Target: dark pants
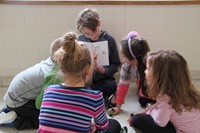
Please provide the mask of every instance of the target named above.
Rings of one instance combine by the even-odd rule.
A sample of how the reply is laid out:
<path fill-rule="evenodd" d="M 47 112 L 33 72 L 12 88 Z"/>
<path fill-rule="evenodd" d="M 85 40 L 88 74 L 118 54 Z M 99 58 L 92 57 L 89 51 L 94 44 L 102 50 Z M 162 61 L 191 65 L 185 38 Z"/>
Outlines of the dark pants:
<path fill-rule="evenodd" d="M 105 133 L 120 133 L 121 129 L 121 125 L 120 124 L 117 120 L 113 119 L 109 119 L 109 124 L 108 131 Z M 97 133 L 97 132 L 98 131 L 94 132 Z"/>
<path fill-rule="evenodd" d="M 156 124 L 151 116 L 146 114 L 137 114 L 133 116 L 132 119 L 132 123 L 133 127 L 140 131 L 140 132 L 145 133 L 176 133 L 176 131 L 174 127 L 170 121 L 165 127 L 161 127 Z"/>
<path fill-rule="evenodd" d="M 149 103 L 155 103 L 156 101 L 152 99 L 150 99 L 146 97 L 139 96 L 139 100 L 138 100 L 141 106 L 141 107 L 146 108 L 148 102 Z"/>
<path fill-rule="evenodd" d="M 20 130 L 23 129 L 37 129 L 39 125 L 39 121 L 38 119 L 39 115 L 39 111 L 40 110 L 36 109 L 35 104 L 35 100 L 32 100 L 27 103 L 21 106 L 16 108 L 12 108 L 7 106 L 10 111 L 15 111 L 17 115 L 17 117 L 14 122 L 14 126 L 15 128 Z"/>
<path fill-rule="evenodd" d="M 93 90 L 98 90 L 102 92 L 103 93 L 103 97 L 105 98 L 110 96 L 114 93 L 115 93 L 117 88 L 117 84 L 116 84 L 115 80 L 103 80 L 105 81 L 101 81 L 94 83 L 93 84 L 91 87 Z"/>

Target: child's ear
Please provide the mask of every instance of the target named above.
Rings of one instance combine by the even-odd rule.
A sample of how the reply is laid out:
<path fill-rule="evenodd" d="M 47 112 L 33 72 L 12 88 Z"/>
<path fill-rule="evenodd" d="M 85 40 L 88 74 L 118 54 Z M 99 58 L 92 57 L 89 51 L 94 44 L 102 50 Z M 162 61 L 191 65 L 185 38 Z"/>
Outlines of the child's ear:
<path fill-rule="evenodd" d="M 91 65 L 88 65 L 86 72 L 86 75 L 89 75 L 91 71 Z"/>
<path fill-rule="evenodd" d="M 102 23 L 102 21 L 100 19 L 98 20 L 99 22 L 98 26 L 100 27 Z"/>
<path fill-rule="evenodd" d="M 138 63 L 137 59 L 133 59 L 133 63 L 134 65 L 138 65 Z"/>
<path fill-rule="evenodd" d="M 92 75 L 92 65 L 88 65 L 87 70 L 86 68 L 86 73 L 85 82 L 88 83 L 91 81 Z"/>

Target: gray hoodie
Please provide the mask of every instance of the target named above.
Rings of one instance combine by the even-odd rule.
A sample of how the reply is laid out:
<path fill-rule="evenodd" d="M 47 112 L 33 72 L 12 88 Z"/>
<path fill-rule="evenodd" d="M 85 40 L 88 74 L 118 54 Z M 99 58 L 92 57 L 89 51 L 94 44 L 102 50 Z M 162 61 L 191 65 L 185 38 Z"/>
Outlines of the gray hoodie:
<path fill-rule="evenodd" d="M 49 57 L 45 60 L 44 60 L 37 64 L 21 72 L 15 76 L 11 82 L 9 87 L 4 97 L 4 100 L 7 106 L 8 105 L 10 107 L 15 108 L 23 105 L 29 101 L 30 100 L 35 100 L 36 98 L 39 94 L 44 83 L 44 77 L 54 66 L 55 65 Z"/>

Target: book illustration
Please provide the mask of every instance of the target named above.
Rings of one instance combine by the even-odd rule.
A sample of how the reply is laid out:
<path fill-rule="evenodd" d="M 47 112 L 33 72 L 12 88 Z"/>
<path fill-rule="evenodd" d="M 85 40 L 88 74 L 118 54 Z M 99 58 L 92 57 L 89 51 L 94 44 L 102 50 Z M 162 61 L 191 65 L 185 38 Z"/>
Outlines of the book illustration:
<path fill-rule="evenodd" d="M 93 53 L 95 50 L 95 52 L 98 56 L 97 57 L 97 63 L 102 66 L 107 66 L 109 65 L 109 61 L 108 46 L 108 41 L 92 42 L 82 42 L 81 40 L 81 43 L 86 45 L 90 52 L 91 53 Z"/>

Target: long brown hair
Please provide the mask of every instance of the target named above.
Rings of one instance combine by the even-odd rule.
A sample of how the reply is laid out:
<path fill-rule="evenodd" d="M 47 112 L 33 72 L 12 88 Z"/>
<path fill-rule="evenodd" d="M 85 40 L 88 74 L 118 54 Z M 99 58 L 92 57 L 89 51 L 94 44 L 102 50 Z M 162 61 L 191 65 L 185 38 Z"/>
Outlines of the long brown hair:
<path fill-rule="evenodd" d="M 153 97 L 159 97 L 165 95 L 169 96 L 171 99 L 169 103 L 178 113 L 181 113 L 181 107 L 183 106 L 186 110 L 190 110 L 193 108 L 200 109 L 200 94 L 194 86 L 191 81 L 191 79 L 189 69 L 186 60 L 177 52 L 173 50 L 160 50 L 158 51 L 149 53 L 147 57 L 147 62 L 150 70 L 152 70 L 153 74 L 153 80 L 149 89 L 149 95 Z"/>
<path fill-rule="evenodd" d="M 138 73 L 139 71 L 140 81 L 139 88 L 141 88 L 143 93 L 143 94 L 147 96 L 145 80 L 145 75 L 144 71 L 146 70 L 146 65 L 144 61 L 144 59 L 146 56 L 146 55 L 150 50 L 149 46 L 147 42 L 144 38 L 140 38 L 140 39 L 136 37 L 137 38 L 131 38 L 130 42 L 130 46 L 133 53 L 138 63 L 137 67 Z M 131 55 L 130 50 L 128 44 L 128 42 L 129 38 L 124 38 L 121 42 L 121 49 L 122 47 L 121 51 L 129 60 L 133 60 L 135 58 Z"/>

